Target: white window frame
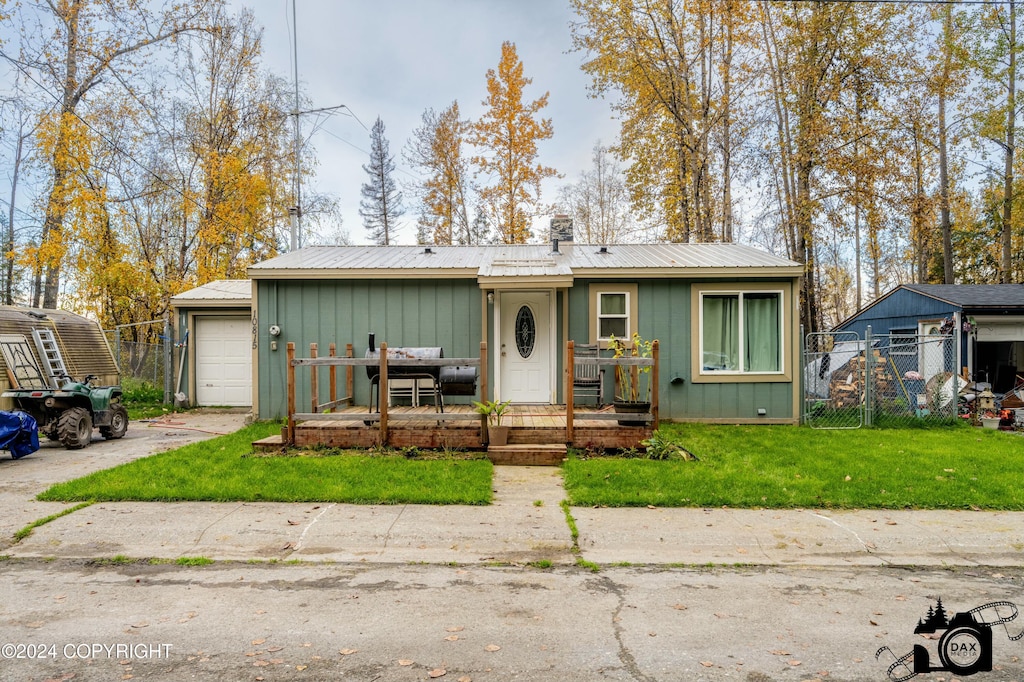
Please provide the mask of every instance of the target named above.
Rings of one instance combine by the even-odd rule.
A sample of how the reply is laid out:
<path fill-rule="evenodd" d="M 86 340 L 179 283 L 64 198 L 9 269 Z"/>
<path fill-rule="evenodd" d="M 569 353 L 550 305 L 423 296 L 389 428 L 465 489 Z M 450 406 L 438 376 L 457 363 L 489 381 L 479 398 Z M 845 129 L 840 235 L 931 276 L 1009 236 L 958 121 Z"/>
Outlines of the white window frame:
<path fill-rule="evenodd" d="M 625 321 L 625 334 L 618 338 L 627 340 L 631 338 L 633 332 L 632 328 L 630 311 L 631 307 L 630 292 L 625 290 L 601 290 L 596 293 L 596 337 L 599 342 L 606 344 L 610 340 L 611 336 L 601 336 L 602 320 L 607 319 L 621 319 Z M 610 295 L 620 295 L 624 297 L 624 313 L 620 314 L 602 314 L 602 309 L 601 305 L 603 297 Z"/>
<path fill-rule="evenodd" d="M 778 289 L 701 289 L 698 295 L 698 323 L 697 338 L 698 342 L 697 363 L 698 375 L 704 377 L 719 377 L 723 376 L 742 377 L 771 376 L 783 376 L 787 375 L 785 335 L 786 323 L 785 291 Z M 745 360 L 744 311 L 744 297 L 758 294 L 774 294 L 778 297 L 779 321 L 777 330 L 779 346 L 779 371 L 747 371 L 742 368 Z M 740 370 L 710 370 L 704 368 L 704 307 L 703 303 L 705 296 L 736 296 L 739 302 L 738 331 L 740 345 L 739 352 Z"/>
<path fill-rule="evenodd" d="M 917 330 L 913 328 L 903 328 L 890 331 L 889 355 L 902 356 L 917 356 L 919 341 Z"/>

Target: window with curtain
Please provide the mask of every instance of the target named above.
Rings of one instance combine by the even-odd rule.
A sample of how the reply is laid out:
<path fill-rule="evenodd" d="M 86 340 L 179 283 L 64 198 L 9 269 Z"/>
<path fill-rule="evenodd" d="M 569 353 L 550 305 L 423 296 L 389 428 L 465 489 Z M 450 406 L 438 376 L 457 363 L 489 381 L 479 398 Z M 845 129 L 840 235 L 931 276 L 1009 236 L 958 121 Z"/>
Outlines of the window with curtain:
<path fill-rule="evenodd" d="M 701 373 L 727 372 L 732 373 L 773 373 L 782 371 L 781 351 L 782 345 L 781 292 L 739 292 L 735 293 L 709 293 L 701 295 L 701 354 L 702 360 Z"/>

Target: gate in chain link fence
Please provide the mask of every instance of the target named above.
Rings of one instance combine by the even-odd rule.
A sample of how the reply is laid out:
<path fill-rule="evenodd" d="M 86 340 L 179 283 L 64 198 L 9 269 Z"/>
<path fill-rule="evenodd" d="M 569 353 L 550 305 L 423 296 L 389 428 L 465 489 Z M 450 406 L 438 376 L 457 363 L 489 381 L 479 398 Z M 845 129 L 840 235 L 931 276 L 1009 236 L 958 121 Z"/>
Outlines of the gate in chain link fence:
<path fill-rule="evenodd" d="M 815 428 L 829 429 L 856 428 L 864 425 L 905 426 L 918 421 L 956 420 L 959 410 L 959 392 L 964 382 L 956 373 L 958 340 L 955 336 L 906 334 L 872 335 L 869 328 L 863 339 L 853 332 L 807 334 L 805 338 L 803 387 L 804 391 L 804 422 Z"/>

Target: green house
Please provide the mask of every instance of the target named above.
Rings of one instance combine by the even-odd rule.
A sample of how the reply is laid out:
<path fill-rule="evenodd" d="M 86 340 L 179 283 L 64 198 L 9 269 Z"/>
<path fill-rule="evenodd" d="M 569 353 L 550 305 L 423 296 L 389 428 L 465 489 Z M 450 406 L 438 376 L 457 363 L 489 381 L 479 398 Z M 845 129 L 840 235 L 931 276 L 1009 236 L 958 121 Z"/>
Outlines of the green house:
<path fill-rule="evenodd" d="M 799 264 L 738 244 L 591 245 L 553 242 L 549 245 L 425 246 L 317 246 L 300 249 L 250 267 L 251 299 L 250 339 L 252 358 L 252 412 L 261 419 L 281 417 L 287 412 L 287 343 L 293 342 L 301 358 L 315 342 L 324 356 L 330 343 L 342 354 L 349 343 L 356 358 L 367 353 L 370 334 L 390 347 L 440 348 L 445 358 L 479 358 L 481 342 L 487 342 L 487 382 L 490 395 L 519 404 L 564 404 L 566 343 L 608 345 L 611 336 L 660 340 L 659 400 L 662 419 L 736 423 L 798 423 L 799 333 L 798 320 Z M 201 328 L 190 336 L 191 359 L 183 367 L 186 378 L 203 366 Z M 356 404 L 370 405 L 371 384 L 366 372 L 356 371 L 353 392 Z M 194 299 L 178 311 L 179 328 L 203 319 L 202 303 Z M 309 396 L 308 373 L 302 373 L 296 393 Z M 215 299 L 210 325 L 227 303 Z M 605 396 L 612 393 L 610 376 Z"/>

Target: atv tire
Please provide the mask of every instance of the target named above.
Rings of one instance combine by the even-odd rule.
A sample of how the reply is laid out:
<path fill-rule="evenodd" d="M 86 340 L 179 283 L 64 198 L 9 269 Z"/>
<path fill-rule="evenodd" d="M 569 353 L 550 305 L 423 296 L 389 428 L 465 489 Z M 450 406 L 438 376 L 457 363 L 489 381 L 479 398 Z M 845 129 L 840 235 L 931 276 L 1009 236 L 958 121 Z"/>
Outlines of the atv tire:
<path fill-rule="evenodd" d="M 85 447 L 89 444 L 92 434 L 92 421 L 88 410 L 79 407 L 66 410 L 59 418 L 57 431 L 59 440 L 66 449 L 80 449 Z"/>
<path fill-rule="evenodd" d="M 110 440 L 122 438 L 125 434 L 127 430 L 129 420 L 127 411 L 125 407 L 118 404 L 111 408 L 110 422 L 109 426 L 100 427 L 99 430 L 104 439 Z"/>

